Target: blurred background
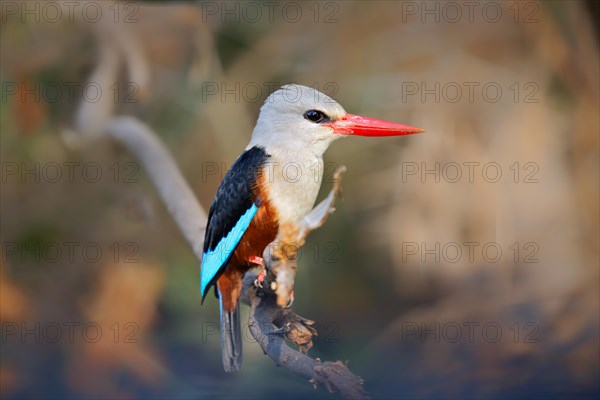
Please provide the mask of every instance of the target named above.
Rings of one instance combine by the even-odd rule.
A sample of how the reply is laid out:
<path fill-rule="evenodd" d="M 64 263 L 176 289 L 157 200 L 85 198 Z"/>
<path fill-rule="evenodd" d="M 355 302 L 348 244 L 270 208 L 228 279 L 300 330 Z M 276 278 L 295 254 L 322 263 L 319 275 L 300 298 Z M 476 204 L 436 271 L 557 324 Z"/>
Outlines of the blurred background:
<path fill-rule="evenodd" d="M 3 1 L 1 12 L 1 102 L 2 218 L 0 385 L 2 398 L 335 398 L 273 364 L 245 332 L 244 370 L 231 376 L 222 371 L 219 346 L 217 300 L 211 296 L 200 306 L 199 265 L 139 164 L 118 144 L 98 137 L 106 120 L 115 115 L 133 115 L 150 126 L 170 150 L 202 205 L 207 209 L 224 173 L 247 144 L 262 102 L 274 88 L 291 81 L 312 86 L 335 98 L 350 112 L 425 128 L 426 134 L 397 138 L 354 138 L 336 142 L 328 152 L 321 199 L 330 188 L 333 169 L 342 163 L 349 168 L 343 183 L 344 195 L 326 226 L 311 235 L 300 256 L 294 310 L 317 322 L 320 333 L 309 355 L 326 360 L 343 360 L 365 380 L 365 388 L 374 398 L 598 398 L 599 392 L 599 119 L 598 5 L 594 2 L 418 2 L 360 1 L 328 2 L 69 2 Z"/>

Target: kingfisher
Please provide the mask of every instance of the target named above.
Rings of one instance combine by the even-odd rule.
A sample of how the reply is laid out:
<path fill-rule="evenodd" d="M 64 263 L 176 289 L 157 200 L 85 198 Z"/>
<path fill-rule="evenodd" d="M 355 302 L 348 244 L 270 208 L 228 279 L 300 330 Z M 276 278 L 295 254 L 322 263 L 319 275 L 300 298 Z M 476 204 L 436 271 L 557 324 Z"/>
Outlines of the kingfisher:
<path fill-rule="evenodd" d="M 350 135 L 371 136 L 393 136 L 420 133 L 422 129 L 347 113 L 339 103 L 315 89 L 297 84 L 288 84 L 270 94 L 262 106 L 249 143 L 224 177 L 210 207 L 204 242 L 200 287 L 203 302 L 211 287 L 215 287 L 220 306 L 220 326 L 222 359 L 225 372 L 240 371 L 242 363 L 242 341 L 239 304 L 244 274 L 250 269 L 259 266 L 263 268 L 260 277 L 264 276 L 263 250 L 276 238 L 280 224 L 296 224 L 311 211 L 320 188 L 323 174 L 323 154 L 335 139 Z"/>

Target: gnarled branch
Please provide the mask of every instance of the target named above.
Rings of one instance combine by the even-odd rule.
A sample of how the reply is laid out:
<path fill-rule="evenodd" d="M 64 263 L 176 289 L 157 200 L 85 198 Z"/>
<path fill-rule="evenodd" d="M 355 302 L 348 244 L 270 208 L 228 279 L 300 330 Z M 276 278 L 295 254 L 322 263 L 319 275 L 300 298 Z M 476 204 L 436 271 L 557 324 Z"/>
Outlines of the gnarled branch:
<path fill-rule="evenodd" d="M 309 357 L 302 351 L 296 351 L 287 345 L 283 336 L 286 336 L 293 342 L 300 345 L 300 349 L 308 349 L 301 344 L 309 343 L 312 347 L 312 336 L 317 333 L 312 326 L 314 322 L 298 316 L 289 309 L 282 309 L 277 303 L 275 293 L 268 290 L 257 289 L 253 283 L 256 275 L 251 272 L 246 275 L 244 282 L 244 287 L 251 307 L 249 325 L 250 332 L 262 349 L 278 366 L 283 367 L 308 380 L 316 388 L 319 384 L 329 391 L 338 393 L 345 399 L 364 399 L 369 398 L 363 387 L 363 380 L 351 372 L 347 365 L 339 361 L 333 362 L 325 362 Z"/>

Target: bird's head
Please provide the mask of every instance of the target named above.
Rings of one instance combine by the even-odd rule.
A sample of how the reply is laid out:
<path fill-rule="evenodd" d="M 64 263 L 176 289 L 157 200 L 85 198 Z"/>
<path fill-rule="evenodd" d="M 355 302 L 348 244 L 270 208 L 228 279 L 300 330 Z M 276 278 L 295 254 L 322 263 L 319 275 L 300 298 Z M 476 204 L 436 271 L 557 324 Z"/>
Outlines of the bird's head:
<path fill-rule="evenodd" d="M 258 146 L 273 150 L 274 144 L 293 150 L 305 148 L 311 150 L 317 155 L 322 155 L 333 140 L 348 135 L 371 136 L 391 136 L 412 134 L 422 132 L 422 129 L 396 123 L 378 120 L 347 113 L 341 105 L 326 95 L 312 88 L 295 84 L 289 84 L 272 93 L 261 108 L 258 120 L 249 147 Z"/>

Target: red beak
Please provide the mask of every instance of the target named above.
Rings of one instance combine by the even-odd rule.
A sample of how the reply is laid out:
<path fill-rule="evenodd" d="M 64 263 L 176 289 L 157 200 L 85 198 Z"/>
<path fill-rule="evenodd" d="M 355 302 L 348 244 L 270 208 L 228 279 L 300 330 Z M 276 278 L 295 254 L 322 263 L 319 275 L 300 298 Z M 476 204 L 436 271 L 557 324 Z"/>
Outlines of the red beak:
<path fill-rule="evenodd" d="M 414 134 L 424 132 L 423 129 L 396 123 L 360 116 L 347 114 L 334 122 L 323 124 L 333 128 L 334 133 L 348 135 L 373 136 L 392 136 Z"/>

